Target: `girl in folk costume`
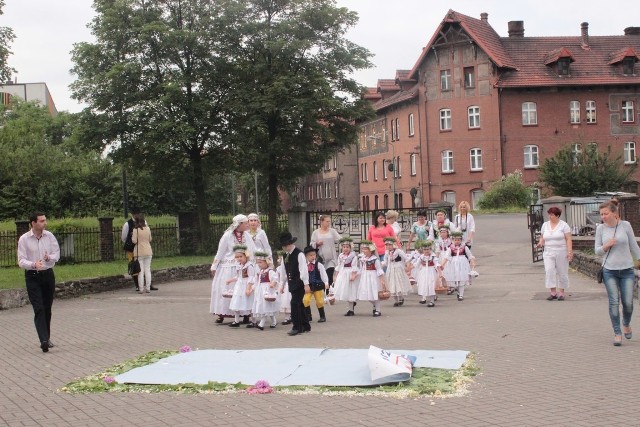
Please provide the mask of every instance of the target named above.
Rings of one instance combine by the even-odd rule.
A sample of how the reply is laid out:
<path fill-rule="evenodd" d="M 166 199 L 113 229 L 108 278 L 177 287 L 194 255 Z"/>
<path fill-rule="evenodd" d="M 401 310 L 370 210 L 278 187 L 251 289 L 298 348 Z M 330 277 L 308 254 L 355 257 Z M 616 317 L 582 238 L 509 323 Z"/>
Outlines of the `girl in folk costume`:
<path fill-rule="evenodd" d="M 440 264 L 445 278 L 450 276 L 448 269 L 450 269 L 451 265 L 447 263 L 447 249 L 451 246 L 452 242 L 450 238 L 450 228 L 447 226 L 442 226 L 439 230 L 438 237 L 435 242 L 432 252 L 434 252 L 438 258 Z M 447 292 L 448 295 L 452 294 L 456 289 L 450 288 Z"/>
<path fill-rule="evenodd" d="M 234 251 L 233 249 L 235 245 L 246 245 L 249 253 L 255 253 L 255 246 L 253 240 L 248 232 L 248 218 L 244 215 L 239 215 L 235 216 L 231 225 L 224 233 L 219 242 L 218 249 L 211 266 L 212 283 L 210 312 L 218 316 L 216 323 L 222 323 L 225 316 L 234 316 L 234 313 L 229 309 L 230 299 L 222 297 L 228 282 L 228 279 L 236 277 L 237 271 Z M 245 316 L 244 323 L 249 323 L 249 317 Z"/>
<path fill-rule="evenodd" d="M 336 300 L 347 301 L 349 305 L 349 309 L 344 316 L 353 316 L 358 294 L 359 281 L 357 276 L 359 267 L 357 254 L 352 249 L 352 239 L 349 237 L 344 237 L 339 240 L 341 252 L 338 258 L 338 264 L 334 273 L 334 296 Z"/>
<path fill-rule="evenodd" d="M 252 238 L 253 239 L 256 251 L 267 253 L 267 256 L 271 261 L 272 257 L 272 251 L 270 246 L 268 240 L 267 236 L 265 232 L 261 227 L 261 223 L 259 217 L 256 213 L 251 213 L 247 216 L 249 225 L 249 229 L 248 231 Z"/>
<path fill-rule="evenodd" d="M 231 327 L 240 327 L 240 316 L 248 316 L 252 313 L 254 293 L 253 293 L 256 277 L 256 273 L 254 264 L 249 262 L 249 258 L 246 245 L 235 245 L 234 249 L 236 264 L 236 277 L 227 280 L 228 285 L 233 284 L 233 294 L 228 308 L 234 313 L 234 322 L 228 325 Z"/>
<path fill-rule="evenodd" d="M 275 328 L 277 323 L 276 319 L 276 315 L 280 307 L 280 303 L 278 291 L 278 275 L 269 264 L 269 255 L 265 252 L 257 252 L 254 254 L 256 261 L 257 268 L 256 287 L 255 285 L 253 312 L 255 318 L 260 320 L 256 327 L 260 330 L 264 330 L 264 328 L 267 318 L 271 319 L 270 328 Z"/>
<path fill-rule="evenodd" d="M 288 283 L 286 271 L 284 263 L 284 251 L 277 251 L 278 263 L 276 270 L 278 281 L 280 297 L 280 312 L 285 314 L 285 318 L 282 324 L 287 325 L 291 323 L 291 295 L 288 288 Z"/>
<path fill-rule="evenodd" d="M 385 281 L 391 294 L 395 299 L 394 307 L 402 306 L 404 302 L 404 296 L 410 294 L 411 288 L 409 278 L 406 272 L 406 267 L 407 257 L 405 252 L 395 246 L 396 238 L 384 238 L 386 250 L 383 265 L 386 265 Z"/>
<path fill-rule="evenodd" d="M 447 252 L 447 263 L 451 264 L 449 271 L 448 269 L 449 276 L 447 278 L 449 288 L 455 288 L 458 294 L 457 297 L 458 301 L 464 300 L 464 290 L 465 286 L 469 285 L 469 273 L 471 268 L 475 268 L 475 258 L 468 247 L 462 244 L 462 232 L 452 232 L 452 243 Z"/>
<path fill-rule="evenodd" d="M 373 316 L 377 317 L 381 316 L 380 307 L 380 302 L 377 295 L 379 291 L 386 288 L 384 274 L 380 260 L 376 254 L 376 247 L 371 240 L 363 240 L 360 244 L 361 255 L 359 275 L 358 300 L 371 302 L 373 306 Z"/>
<path fill-rule="evenodd" d="M 438 256 L 433 253 L 433 249 L 436 244 L 432 241 L 416 241 L 416 247 L 420 249 L 421 255 L 415 260 L 416 270 L 416 278 L 418 286 L 418 293 L 421 297 L 420 304 L 427 304 L 428 307 L 434 307 L 436 299 L 436 282 L 440 279 L 442 272 Z"/>

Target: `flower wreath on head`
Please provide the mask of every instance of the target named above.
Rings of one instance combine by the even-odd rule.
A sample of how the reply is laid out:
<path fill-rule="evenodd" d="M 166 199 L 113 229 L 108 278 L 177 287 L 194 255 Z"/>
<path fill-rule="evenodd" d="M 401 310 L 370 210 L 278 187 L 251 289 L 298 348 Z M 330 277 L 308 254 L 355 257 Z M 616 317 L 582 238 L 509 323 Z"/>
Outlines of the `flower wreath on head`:
<path fill-rule="evenodd" d="M 247 253 L 247 246 L 242 244 L 238 244 L 233 246 L 233 252 L 241 252 L 245 254 L 245 255 L 249 255 Z"/>
<path fill-rule="evenodd" d="M 349 236 L 344 236 L 339 239 L 339 243 L 340 245 L 349 244 L 351 247 L 353 244 L 353 239 Z"/>
<path fill-rule="evenodd" d="M 461 238 L 463 237 L 463 233 L 458 231 L 454 231 L 450 233 L 451 238 Z"/>
<path fill-rule="evenodd" d="M 364 246 L 369 248 L 372 253 L 376 253 L 376 247 L 371 240 L 362 240 L 360 243 L 360 248 L 362 248 L 364 244 Z"/>

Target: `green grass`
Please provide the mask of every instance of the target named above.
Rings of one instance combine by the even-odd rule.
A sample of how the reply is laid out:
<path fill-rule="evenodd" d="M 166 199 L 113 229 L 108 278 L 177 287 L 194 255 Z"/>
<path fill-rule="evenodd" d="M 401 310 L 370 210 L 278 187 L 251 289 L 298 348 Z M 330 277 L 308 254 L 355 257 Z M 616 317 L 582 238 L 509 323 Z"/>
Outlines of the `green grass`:
<path fill-rule="evenodd" d="M 69 280 L 93 278 L 126 274 L 127 265 L 126 261 L 113 261 L 115 262 L 93 263 L 88 263 L 56 266 L 54 270 L 57 282 L 69 281 Z M 203 264 L 209 264 L 213 261 L 211 256 L 181 256 L 177 257 L 171 257 L 153 258 L 151 266 L 152 270 L 159 270 L 172 267 L 198 265 Z M 6 289 L 21 288 L 25 286 L 24 271 L 17 267 L 0 269 L 0 289 Z"/>
<path fill-rule="evenodd" d="M 290 386 L 273 387 L 273 393 L 291 394 L 362 395 L 372 394 L 389 396 L 399 398 L 414 398 L 422 396 L 444 396 L 462 392 L 478 373 L 479 369 L 476 364 L 474 355 L 470 354 L 460 370 L 450 370 L 430 368 L 414 368 L 411 380 L 401 383 L 369 387 Z M 239 383 L 232 384 L 213 382 L 202 384 L 157 385 L 106 383 L 105 378 L 111 379 L 116 376 L 135 368 L 154 363 L 164 358 L 177 354 L 179 352 L 166 350 L 152 352 L 113 366 L 104 372 L 75 380 L 61 388 L 59 391 L 71 393 L 130 392 L 151 393 L 165 392 L 188 393 L 233 393 L 244 392 L 250 386 Z"/>

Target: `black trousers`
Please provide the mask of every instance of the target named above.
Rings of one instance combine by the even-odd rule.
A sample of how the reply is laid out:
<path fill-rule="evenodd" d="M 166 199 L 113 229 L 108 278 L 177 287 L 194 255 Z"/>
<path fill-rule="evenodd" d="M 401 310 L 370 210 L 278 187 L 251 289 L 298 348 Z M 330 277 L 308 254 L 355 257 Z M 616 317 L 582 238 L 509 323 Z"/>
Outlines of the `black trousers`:
<path fill-rule="evenodd" d="M 25 275 L 26 285 L 28 296 L 34 312 L 34 323 L 40 342 L 49 341 L 52 312 L 52 307 L 55 290 L 55 277 L 52 269 L 38 271 L 32 270 L 26 270 Z"/>
<path fill-rule="evenodd" d="M 292 329 L 302 332 L 310 330 L 310 325 L 304 312 L 303 298 L 305 293 L 304 288 L 300 288 L 293 291 L 290 291 L 291 295 L 291 311 Z"/>

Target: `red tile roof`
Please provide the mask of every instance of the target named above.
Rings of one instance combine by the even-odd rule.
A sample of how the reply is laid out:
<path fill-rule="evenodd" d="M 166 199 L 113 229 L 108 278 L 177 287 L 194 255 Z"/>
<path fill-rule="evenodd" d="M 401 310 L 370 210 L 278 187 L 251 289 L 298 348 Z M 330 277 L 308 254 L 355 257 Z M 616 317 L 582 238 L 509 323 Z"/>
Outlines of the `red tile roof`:
<path fill-rule="evenodd" d="M 418 89 L 419 85 L 415 84 L 414 86 L 407 90 L 398 92 L 390 97 L 381 100 L 372 105 L 375 111 L 380 111 L 386 108 L 418 97 Z"/>
<path fill-rule="evenodd" d="M 640 57 L 638 54 L 633 48 L 629 47 L 625 47 L 614 52 L 610 56 L 610 60 L 607 64 L 615 64 L 621 62 L 626 57 L 633 57 L 639 61 Z"/>
<path fill-rule="evenodd" d="M 575 60 L 573 56 L 569 50 L 564 47 L 563 47 L 552 50 L 554 51 L 549 52 L 545 58 L 544 63 L 546 65 L 552 64 L 557 62 L 560 58 L 564 58 L 568 57 L 570 60 L 570 62 L 574 62 Z"/>
<path fill-rule="evenodd" d="M 496 86 L 501 87 L 530 87 L 553 86 L 608 85 L 640 84 L 640 71 L 637 66 L 635 75 L 623 75 L 621 68 L 610 64 L 614 53 L 630 47 L 636 50 L 640 50 L 640 35 L 622 35 L 620 36 L 589 36 L 589 45 L 587 49 L 582 48 L 582 37 L 505 37 L 501 39 L 502 43 L 509 55 L 517 65 L 518 71 L 508 71 L 501 73 Z M 545 65 L 549 52 L 563 48 L 570 52 L 574 60 L 570 66 L 569 76 L 559 76 L 552 68 Z"/>
<path fill-rule="evenodd" d="M 379 79 L 378 82 L 377 87 L 378 85 L 378 91 L 398 91 L 402 88 L 397 84 L 395 79 Z"/>

